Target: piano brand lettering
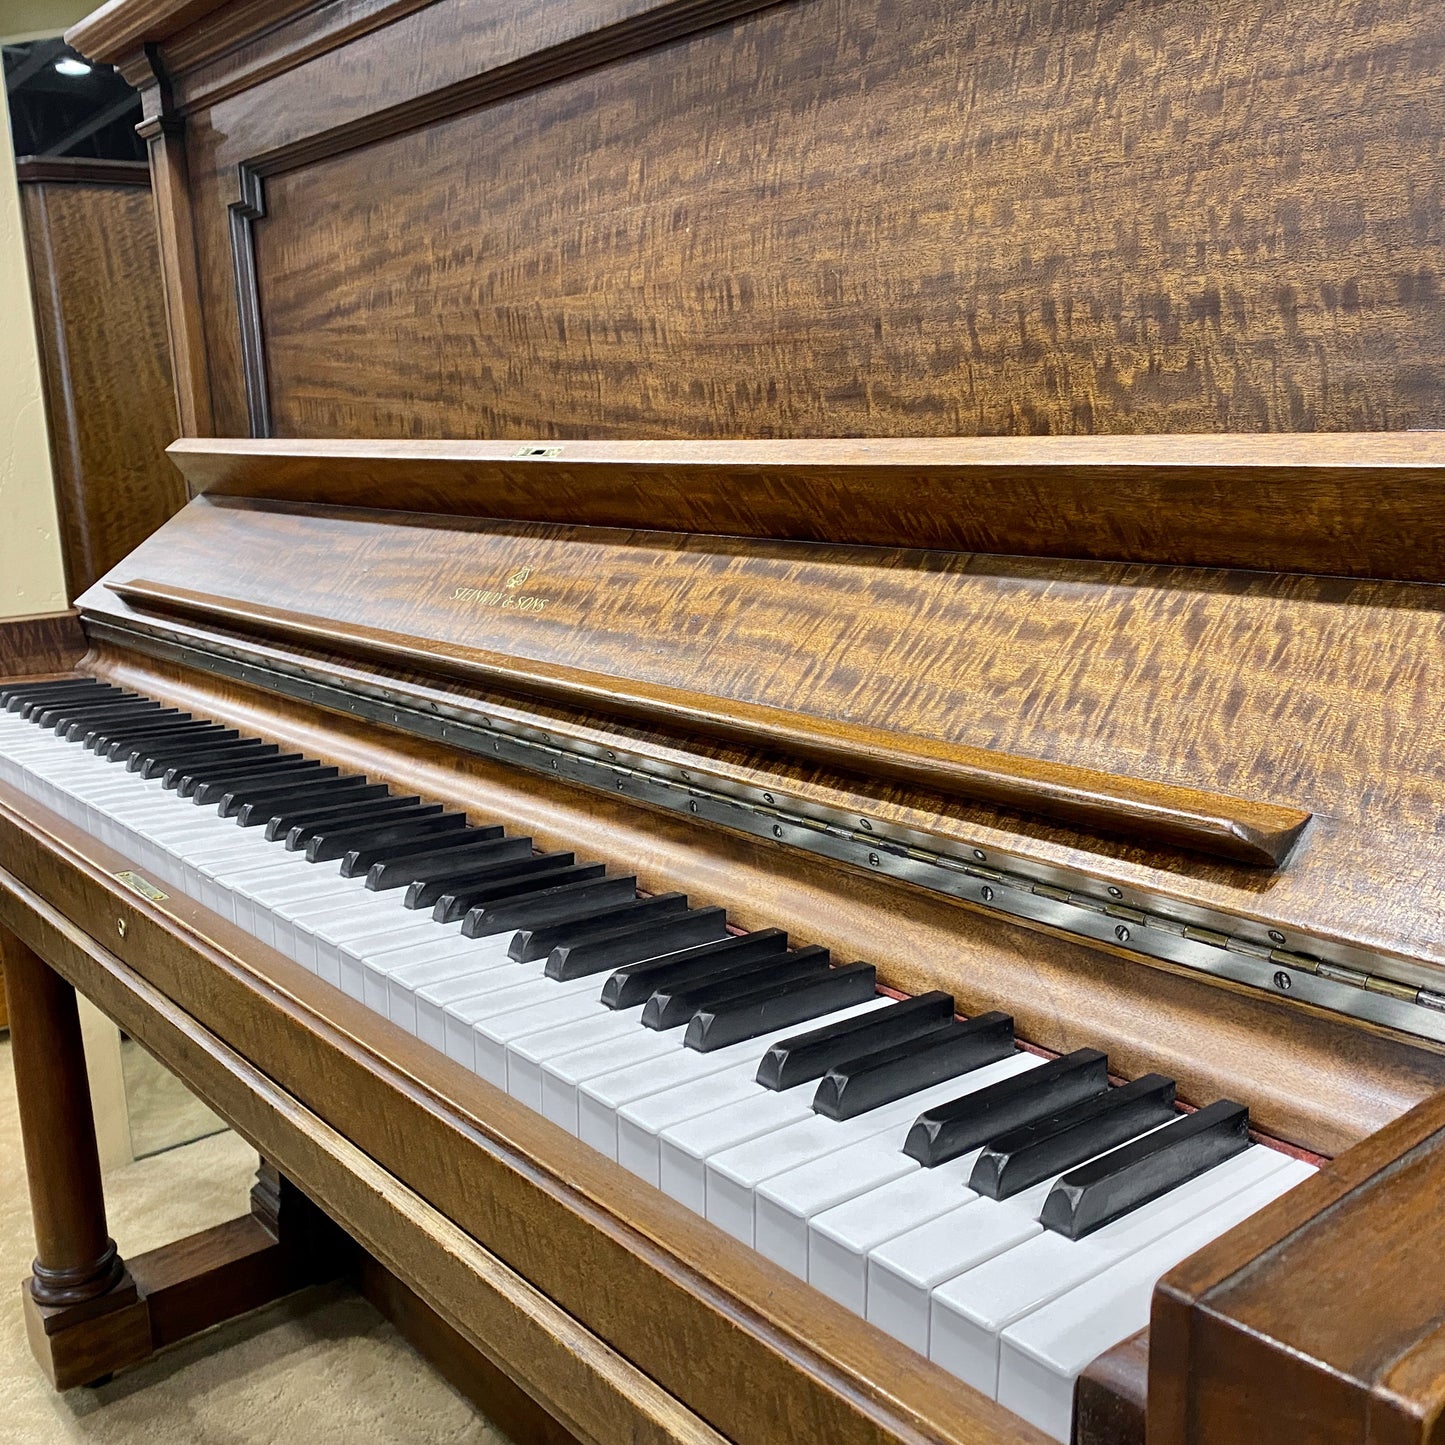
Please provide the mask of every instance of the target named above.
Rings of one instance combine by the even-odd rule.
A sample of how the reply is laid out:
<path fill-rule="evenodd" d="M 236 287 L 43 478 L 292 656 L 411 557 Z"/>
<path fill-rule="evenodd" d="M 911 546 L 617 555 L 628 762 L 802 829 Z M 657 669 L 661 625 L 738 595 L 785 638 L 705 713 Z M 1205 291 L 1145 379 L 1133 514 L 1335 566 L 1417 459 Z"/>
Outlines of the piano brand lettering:
<path fill-rule="evenodd" d="M 542 612 L 550 602 L 551 598 L 519 592 L 536 571 L 532 565 L 523 565 L 506 578 L 502 589 L 459 586 L 454 589 L 451 600 L 470 602 L 479 607 L 495 607 L 526 612 Z"/>

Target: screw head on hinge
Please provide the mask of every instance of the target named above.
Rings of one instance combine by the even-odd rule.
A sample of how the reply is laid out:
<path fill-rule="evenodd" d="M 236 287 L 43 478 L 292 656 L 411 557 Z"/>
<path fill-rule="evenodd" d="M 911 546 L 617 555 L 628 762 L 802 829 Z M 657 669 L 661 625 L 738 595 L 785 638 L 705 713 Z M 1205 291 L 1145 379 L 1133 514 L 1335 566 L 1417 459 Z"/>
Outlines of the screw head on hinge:
<path fill-rule="evenodd" d="M 981 896 L 985 902 L 991 902 L 994 897 L 994 891 L 991 886 L 985 885 L 980 889 Z"/>
<path fill-rule="evenodd" d="M 1281 932 L 1273 929 L 1268 931 L 1268 936 L 1272 943 L 1278 946 L 1282 946 L 1286 942 L 1285 935 Z"/>
<path fill-rule="evenodd" d="M 122 919 L 118 919 L 116 923 L 116 928 L 118 936 L 122 939 L 126 937 L 128 926 L 126 920 Z"/>
<path fill-rule="evenodd" d="M 1292 987 L 1292 979 L 1290 974 L 1284 970 L 1280 970 L 1275 973 L 1273 977 L 1273 981 L 1278 988 L 1283 991 L 1289 991 Z"/>
<path fill-rule="evenodd" d="M 1123 943 L 1130 941 L 1131 934 L 1128 927 L 1121 924 L 1116 927 L 1114 931 L 1117 940 Z"/>
<path fill-rule="evenodd" d="M 1107 887 L 1107 895 L 1116 900 L 1121 900 L 1124 894 L 1120 888 L 1111 885 Z"/>

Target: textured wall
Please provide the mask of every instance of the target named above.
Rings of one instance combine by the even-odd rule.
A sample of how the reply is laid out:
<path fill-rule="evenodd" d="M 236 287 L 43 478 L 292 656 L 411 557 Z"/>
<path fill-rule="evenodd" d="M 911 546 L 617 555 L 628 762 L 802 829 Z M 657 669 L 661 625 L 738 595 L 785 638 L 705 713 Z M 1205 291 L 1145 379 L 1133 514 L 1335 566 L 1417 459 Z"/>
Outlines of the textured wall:
<path fill-rule="evenodd" d="M 0 146 L 0 617 L 58 610 L 67 605 L 35 332 L 15 170 L 9 142 L 9 116 L 0 93 L 0 122 L 3 126 L 3 142 Z"/>

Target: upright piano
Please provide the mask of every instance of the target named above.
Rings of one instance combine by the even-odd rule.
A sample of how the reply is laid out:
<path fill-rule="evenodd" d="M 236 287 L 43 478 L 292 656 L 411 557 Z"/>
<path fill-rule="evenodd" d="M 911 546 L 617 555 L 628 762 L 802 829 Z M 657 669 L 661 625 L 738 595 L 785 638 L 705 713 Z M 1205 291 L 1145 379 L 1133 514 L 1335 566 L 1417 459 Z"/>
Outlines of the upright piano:
<path fill-rule="evenodd" d="M 33 1349 L 59 1388 L 90 1382 L 310 1281 L 347 1274 L 519 1440 L 1257 1445 L 1445 1440 L 1445 1281 L 1437 1257 L 1445 1158 L 1445 724 L 1445 456 L 1440 358 L 1438 20 L 1399 6 L 1212 13 L 1188 6 L 973 9 L 878 0 L 248 3 L 118 0 L 72 35 L 143 88 L 166 272 L 189 505 L 77 599 L 73 618 L 0 629 L 0 924 L 38 1249 L 22 1298 Z M 133 1258 L 109 1237 L 82 1079 L 76 988 L 185 1079 L 264 1159 L 249 1212 L 208 1234 Z"/>

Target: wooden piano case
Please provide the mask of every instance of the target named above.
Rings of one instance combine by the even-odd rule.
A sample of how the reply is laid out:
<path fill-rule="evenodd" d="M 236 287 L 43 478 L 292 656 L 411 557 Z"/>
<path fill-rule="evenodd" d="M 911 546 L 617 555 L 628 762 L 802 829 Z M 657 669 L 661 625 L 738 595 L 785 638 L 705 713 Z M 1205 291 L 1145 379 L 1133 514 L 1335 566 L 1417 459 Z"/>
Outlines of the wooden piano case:
<path fill-rule="evenodd" d="M 336 0 L 116 0 L 72 36 L 143 89 L 183 433 L 173 454 L 199 499 L 83 597 L 86 669 L 637 871 L 641 878 L 872 962 L 895 988 L 949 987 L 964 1010 L 1006 1006 L 1038 1048 L 1104 1047 L 1122 1074 L 1168 1069 L 1186 1099 L 1242 1097 L 1265 1135 L 1329 1159 L 1319 1175 L 1164 1279 L 1149 1334 L 1101 1363 L 1079 1391 L 1078 1439 L 1165 1442 L 1439 1441 L 1445 1299 L 1434 1250 L 1445 1119 L 1440 913 L 1442 474 L 1440 418 L 1439 18 L 1404 5 L 1224 7 L 717 0 Z M 66 1051 L 64 980 L 81 988 L 196 1087 L 291 1183 L 262 1189 L 257 1215 L 207 1252 L 117 1263 L 104 1224 L 85 1158 L 34 1171 L 41 1264 L 72 1272 L 75 1300 L 28 1306 L 37 1350 L 63 1382 L 92 1378 L 307 1276 L 320 1209 L 368 1251 L 370 1278 L 492 1399 L 532 1400 L 580 1440 L 1036 1441 L 1036 1432 L 184 897 L 146 898 L 117 879 L 127 861 L 11 792 L 0 798 L 0 921 L 25 946 L 16 1035 Z M 70 1115 L 31 1090 L 30 1138 Z M 203 1281 L 261 1279 L 244 1299 Z"/>

